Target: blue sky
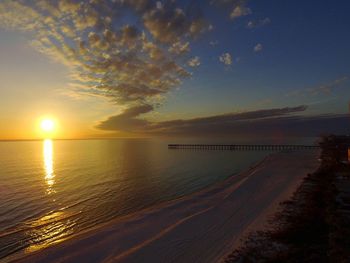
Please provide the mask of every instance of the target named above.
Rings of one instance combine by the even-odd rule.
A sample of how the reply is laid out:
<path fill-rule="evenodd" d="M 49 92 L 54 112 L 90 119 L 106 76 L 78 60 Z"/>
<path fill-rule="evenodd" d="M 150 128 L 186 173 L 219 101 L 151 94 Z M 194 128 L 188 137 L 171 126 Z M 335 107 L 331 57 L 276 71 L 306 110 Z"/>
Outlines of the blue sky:
<path fill-rule="evenodd" d="M 302 96 L 285 96 L 296 90 L 315 88 L 330 83 L 335 80 L 349 75 L 350 61 L 350 36 L 347 32 L 350 24 L 350 18 L 347 14 L 350 4 L 346 1 L 337 1 L 336 5 L 331 1 L 250 1 L 252 14 L 241 19 L 235 23 L 217 16 L 212 17 L 216 28 L 204 41 L 198 41 L 194 49 L 195 53 L 202 58 L 202 65 L 195 72 L 193 78 L 185 83 L 183 89 L 176 91 L 174 97 L 163 107 L 170 112 L 179 107 L 183 108 L 184 113 L 190 110 L 189 104 L 196 105 L 194 112 L 208 114 L 209 109 L 203 109 L 202 105 L 211 105 L 210 109 L 223 112 L 235 110 L 287 105 L 292 106 L 298 104 L 318 104 L 312 107 L 317 113 L 344 112 L 348 110 L 347 104 L 350 93 L 349 84 L 345 81 L 340 87 L 330 94 L 324 93 L 317 95 L 306 94 Z M 232 67 L 226 68 L 217 60 L 220 53 L 228 52 L 232 54 L 234 60 L 240 58 L 239 62 L 234 61 Z M 264 19 L 268 18 L 272 21 L 267 25 L 252 29 L 246 29 L 247 22 Z M 253 52 L 253 48 L 258 42 L 262 44 L 263 50 L 258 53 Z M 209 41 L 218 41 L 218 45 L 214 47 L 209 46 Z"/>
<path fill-rule="evenodd" d="M 173 1 L 132 0 L 123 2 L 104 1 L 93 4 L 71 0 L 53 1 L 5 1 L 0 4 L 0 58 L 1 94 L 0 118 L 3 128 L 0 137 L 9 139 L 11 131 L 16 130 L 19 138 L 35 137 L 35 122 L 42 116 L 54 116 L 62 125 L 60 137 L 117 136 L 154 132 L 152 127 L 177 119 L 188 120 L 228 114 L 295 107 L 306 104 L 306 109 L 293 111 L 287 114 L 313 117 L 328 114 L 338 115 L 348 113 L 350 74 L 350 35 L 348 31 L 350 20 L 348 13 L 350 3 L 346 1 L 274 1 L 216 0 L 214 4 L 210 1 Z M 187 42 L 189 47 L 182 53 L 176 53 L 174 47 L 186 47 Z M 90 66 L 97 61 L 102 61 L 106 64 L 96 64 L 93 71 Z M 165 64 L 171 61 L 177 66 L 166 68 Z M 148 67 L 150 71 L 142 76 L 143 70 Z M 79 38 L 83 46 L 74 45 Z M 106 29 L 110 31 L 109 39 L 105 33 Z M 133 65 L 134 69 L 127 69 L 127 65 Z M 31 130 L 30 135 L 26 135 L 26 130 Z M 170 83 L 164 76 L 170 76 Z M 167 23 L 173 25 L 167 29 Z"/>

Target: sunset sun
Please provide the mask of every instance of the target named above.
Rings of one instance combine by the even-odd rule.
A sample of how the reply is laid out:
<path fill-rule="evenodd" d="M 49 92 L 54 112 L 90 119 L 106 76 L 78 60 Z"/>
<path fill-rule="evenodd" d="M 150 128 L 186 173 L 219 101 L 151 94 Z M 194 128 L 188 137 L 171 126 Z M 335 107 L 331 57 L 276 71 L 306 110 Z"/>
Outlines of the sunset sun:
<path fill-rule="evenodd" d="M 51 119 L 45 119 L 41 121 L 40 126 L 42 130 L 42 131 L 46 132 L 50 132 L 54 131 L 55 127 L 55 122 Z"/>

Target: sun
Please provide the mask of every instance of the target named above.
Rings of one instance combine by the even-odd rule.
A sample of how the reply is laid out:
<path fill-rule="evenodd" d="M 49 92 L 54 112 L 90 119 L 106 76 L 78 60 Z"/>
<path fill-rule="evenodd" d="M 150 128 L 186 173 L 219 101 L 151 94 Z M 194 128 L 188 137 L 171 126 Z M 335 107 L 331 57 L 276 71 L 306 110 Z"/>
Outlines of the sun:
<path fill-rule="evenodd" d="M 54 131 L 55 127 L 55 122 L 51 119 L 43 119 L 40 124 L 41 129 L 45 132 L 50 132 Z"/>

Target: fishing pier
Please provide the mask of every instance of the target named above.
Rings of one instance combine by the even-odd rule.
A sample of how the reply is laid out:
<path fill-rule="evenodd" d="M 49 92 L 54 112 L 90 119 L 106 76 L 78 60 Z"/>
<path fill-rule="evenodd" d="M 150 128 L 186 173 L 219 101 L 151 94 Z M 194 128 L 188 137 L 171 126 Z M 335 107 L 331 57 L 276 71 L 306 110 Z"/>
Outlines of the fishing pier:
<path fill-rule="evenodd" d="M 232 151 L 241 150 L 252 151 L 265 150 L 270 151 L 293 150 L 311 150 L 320 148 L 320 146 L 314 145 L 289 145 L 281 144 L 283 145 L 269 144 L 268 145 L 262 144 L 255 144 L 257 145 L 249 144 L 228 144 L 230 145 L 224 144 L 168 144 L 168 149 L 191 150 L 225 150 Z"/>

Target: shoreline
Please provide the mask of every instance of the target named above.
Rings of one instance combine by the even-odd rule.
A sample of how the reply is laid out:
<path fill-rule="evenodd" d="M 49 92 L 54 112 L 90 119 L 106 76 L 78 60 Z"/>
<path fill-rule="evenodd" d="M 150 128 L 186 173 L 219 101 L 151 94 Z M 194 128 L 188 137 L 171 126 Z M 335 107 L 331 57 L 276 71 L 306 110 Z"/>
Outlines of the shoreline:
<path fill-rule="evenodd" d="M 227 213 L 219 207 L 230 205 L 228 199 L 233 195 L 237 194 L 247 181 L 253 181 L 253 187 L 256 187 L 256 182 L 248 179 L 260 174 L 273 173 L 273 166 L 280 166 L 281 161 L 290 166 L 294 152 L 271 154 L 248 169 L 237 174 L 233 175 L 222 181 L 186 196 L 159 204 L 113 220 L 78 234 L 67 240 L 23 256 L 22 258 L 9 260 L 40 262 L 47 261 L 53 262 L 58 261 L 62 262 L 83 260 L 91 262 L 101 261 L 110 262 L 118 261 L 137 262 L 140 255 L 154 261 L 149 251 L 155 252 L 153 248 L 172 243 L 175 239 L 171 236 L 177 236 L 179 240 L 192 234 L 188 226 L 199 220 L 202 226 L 215 227 L 217 214 L 221 214 L 224 218 Z M 225 256 L 236 242 L 248 228 L 253 226 L 263 212 L 267 213 L 273 202 L 269 199 L 263 210 L 258 213 L 242 225 L 237 237 L 229 244 L 225 234 L 226 246 L 217 245 L 211 256 L 217 260 Z M 291 183 L 289 180 L 283 184 L 289 191 L 284 190 L 281 194 L 277 189 L 272 199 L 276 203 L 280 198 L 286 199 L 283 193 L 289 195 L 293 187 L 294 191 L 296 186 L 290 187 Z M 169 251 L 164 250 L 162 257 L 175 256 L 172 252 L 176 251 L 180 253 L 183 249 L 181 243 L 167 248 Z M 314 152 L 308 161 L 313 163 L 308 171 L 313 172 L 317 153 Z M 200 231 L 193 231 L 192 235 L 205 234 Z M 299 175 L 300 180 L 308 174 Z M 295 152 L 299 155 L 311 153 Z M 187 262 L 186 256 L 184 260 L 179 262 Z M 221 252 L 216 251 L 221 246 Z M 238 208 L 236 203 L 233 208 Z"/>

